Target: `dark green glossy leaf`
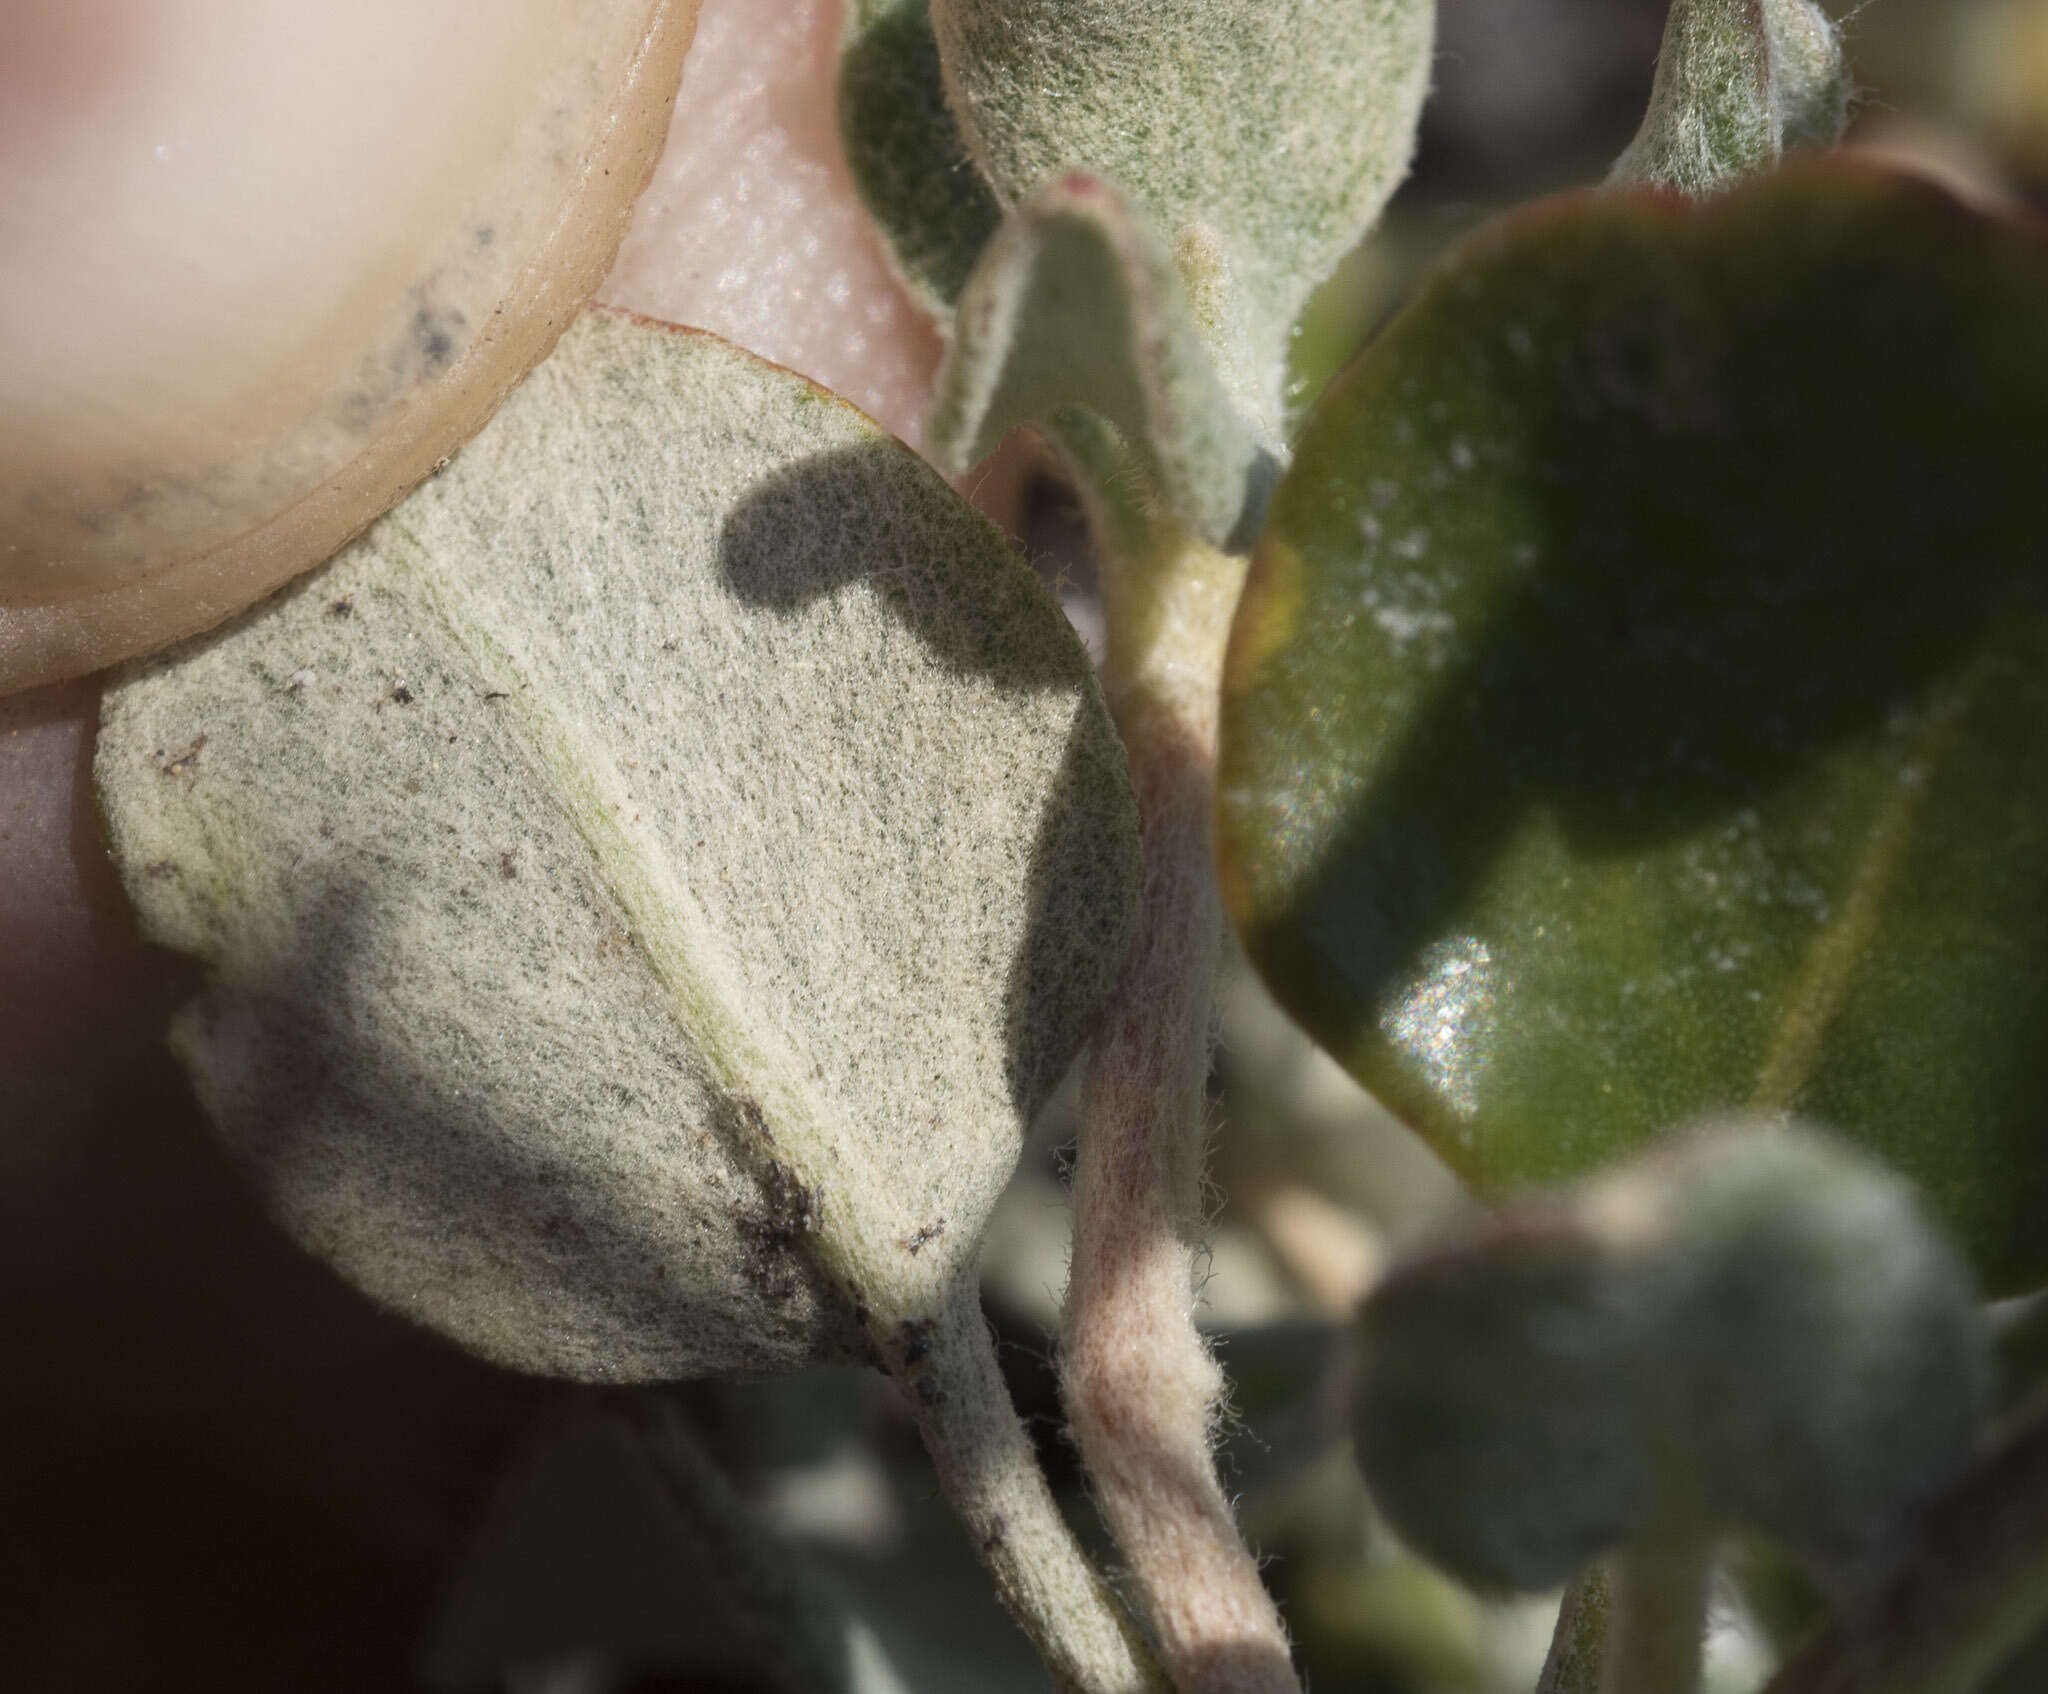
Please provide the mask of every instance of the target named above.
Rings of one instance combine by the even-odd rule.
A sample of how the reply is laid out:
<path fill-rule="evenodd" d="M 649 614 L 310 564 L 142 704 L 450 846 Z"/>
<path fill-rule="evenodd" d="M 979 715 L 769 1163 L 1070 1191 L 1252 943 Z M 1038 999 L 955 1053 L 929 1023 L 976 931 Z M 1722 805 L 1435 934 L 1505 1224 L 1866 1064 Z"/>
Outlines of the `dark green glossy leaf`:
<path fill-rule="evenodd" d="M 1318 409 L 1276 499 L 1233 639 L 1224 709 L 1219 835 L 1225 895 L 1251 953 L 1292 1013 L 1466 1175 L 1491 1184 L 1554 1179 L 1613 1159 L 1665 1124 L 1710 1107 L 1793 1108 L 1849 1132 L 1926 1187 L 1996 1290 L 2048 1278 L 2048 859 L 2048 572 L 2037 502 L 2048 421 L 2048 250 L 2037 232 L 1987 222 L 1922 184 L 1830 161 L 1794 167 L 1701 207 L 1645 193 L 1566 197 L 1493 227 L 1439 275 Z"/>

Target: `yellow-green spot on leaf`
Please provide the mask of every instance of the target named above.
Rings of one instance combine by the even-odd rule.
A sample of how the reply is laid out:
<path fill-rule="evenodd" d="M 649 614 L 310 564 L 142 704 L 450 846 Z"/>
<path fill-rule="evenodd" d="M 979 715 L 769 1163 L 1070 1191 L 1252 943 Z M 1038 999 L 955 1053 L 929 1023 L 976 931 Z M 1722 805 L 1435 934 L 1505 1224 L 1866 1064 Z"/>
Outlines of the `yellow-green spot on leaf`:
<path fill-rule="evenodd" d="M 1304 596 L 1301 556 L 1283 541 L 1271 540 L 1260 548 L 1247 588 L 1249 609 L 1234 622 L 1225 673 L 1225 689 L 1241 693 L 1256 685 L 1259 673 L 1269 658 L 1285 650 L 1296 634 Z"/>

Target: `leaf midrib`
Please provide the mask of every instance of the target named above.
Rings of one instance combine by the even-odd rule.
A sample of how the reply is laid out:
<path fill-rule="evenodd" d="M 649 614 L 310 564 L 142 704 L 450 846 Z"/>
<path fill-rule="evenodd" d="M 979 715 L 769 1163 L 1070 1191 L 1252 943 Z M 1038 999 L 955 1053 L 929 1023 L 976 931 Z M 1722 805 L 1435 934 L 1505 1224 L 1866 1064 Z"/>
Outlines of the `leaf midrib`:
<path fill-rule="evenodd" d="M 1967 677 L 1938 701 L 1911 743 L 1867 831 L 1845 895 L 1832 918 L 1821 927 L 1808 950 L 1799 981 L 1778 1024 L 1776 1036 L 1758 1074 L 1749 1105 L 1761 1111 L 1786 1112 L 1813 1079 L 1828 1032 L 1854 989 L 1857 970 L 1883 920 L 1885 903 L 1912 846 L 1938 766 L 1953 742 L 1968 705 L 1973 677 Z"/>
<path fill-rule="evenodd" d="M 830 1192 L 836 1201 L 801 1238 L 802 1248 L 840 1290 L 866 1289 L 862 1220 L 843 1202 L 859 1188 L 845 1178 L 838 1149 L 824 1127 L 832 1118 L 801 1084 L 802 1069 L 780 1034 L 760 1027 L 740 1011 L 759 997 L 741 991 L 741 976 L 715 926 L 682 881 L 654 831 L 638 823 L 629 783 L 600 743 L 575 735 L 570 714 L 549 708 L 547 691 L 431 567 L 432 551 L 409 527 L 386 519 L 412 552 L 403 567 L 418 587 L 420 603 L 494 693 L 502 690 L 541 785 L 591 855 L 598 879 L 626 914 L 630 944 L 660 987 L 679 1031 L 706 1067 L 712 1085 L 730 1102 L 755 1108 L 766 1129 L 761 1136 L 746 1132 L 747 1110 L 712 1114 L 713 1128 L 736 1165 L 764 1192 L 770 1184 L 770 1165 L 778 1165 L 815 1193 Z"/>

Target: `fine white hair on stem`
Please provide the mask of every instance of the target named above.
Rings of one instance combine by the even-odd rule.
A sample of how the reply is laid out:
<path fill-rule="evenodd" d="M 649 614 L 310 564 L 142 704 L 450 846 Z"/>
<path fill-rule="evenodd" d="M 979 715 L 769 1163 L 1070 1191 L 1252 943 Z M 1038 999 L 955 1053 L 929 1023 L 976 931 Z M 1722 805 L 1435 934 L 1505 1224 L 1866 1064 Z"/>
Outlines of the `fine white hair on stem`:
<path fill-rule="evenodd" d="M 1223 1376 L 1195 1328 L 1196 1254 L 1190 1239 L 1201 1219 L 1212 987 L 1223 923 L 1210 860 L 1210 821 L 1221 654 L 1245 566 L 1159 524 L 1154 533 L 1170 540 L 1158 558 L 1105 562 L 1110 644 L 1103 682 L 1126 745 L 1139 806 L 1143 851 L 1139 935 L 1089 1059 L 1075 1177 L 1077 1227 L 1063 1366 L 1064 1395 L 1098 1506 L 1121 1550 L 1166 1667 L 1183 1694 L 1284 1694 L 1298 1689 L 1284 1628 L 1218 1477 L 1210 1447 L 1223 1409 Z"/>

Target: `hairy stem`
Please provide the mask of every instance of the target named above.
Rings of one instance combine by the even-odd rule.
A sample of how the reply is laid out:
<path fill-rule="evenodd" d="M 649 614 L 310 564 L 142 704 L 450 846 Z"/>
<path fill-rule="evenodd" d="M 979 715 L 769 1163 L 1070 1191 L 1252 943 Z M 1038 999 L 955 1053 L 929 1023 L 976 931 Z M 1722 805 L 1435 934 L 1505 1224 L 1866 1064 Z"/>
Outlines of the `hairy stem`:
<path fill-rule="evenodd" d="M 1540 1674 L 1535 1694 L 1598 1694 L 1603 1674 L 1612 1597 L 1609 1569 L 1604 1562 L 1594 1562 L 1571 1582 L 1562 1599 L 1552 1642 Z"/>
<path fill-rule="evenodd" d="M 1145 557 L 1104 559 L 1108 642 L 1103 683 L 1128 751 L 1144 846 L 1139 933 L 1089 1062 L 1075 1177 L 1077 1233 L 1067 1310 L 1063 1384 L 1069 1416 L 1102 1514 L 1127 1561 L 1168 1670 L 1183 1694 L 1272 1694 L 1297 1688 L 1281 1618 L 1236 1527 L 1210 1455 L 1210 1431 L 1223 1380 L 1193 1324 L 1193 1232 L 1199 1225 L 1204 1108 L 1213 982 L 1222 916 L 1211 866 L 1210 828 L 1221 659 L 1245 566 L 1160 523 Z"/>
<path fill-rule="evenodd" d="M 1890 1569 L 1854 1599 L 1778 1671 L 1764 1694 L 1967 1694 L 2048 1622 L 2048 1394 L 2038 1395 L 2006 1425 L 1983 1458 L 1918 1517 L 1909 1547 Z"/>
<path fill-rule="evenodd" d="M 1007 1391 L 975 1290 L 969 1284 L 937 1320 L 899 1326 L 886 1347 L 888 1365 L 905 1387 L 944 1492 L 970 1536 L 1005 1605 L 1041 1653 L 1061 1689 L 1080 1694 L 1164 1694 L 1168 1684 L 1148 1646 L 1072 1535 L 1055 1502 Z"/>
<path fill-rule="evenodd" d="M 1616 1557 L 1601 1694 L 1695 1694 L 1699 1688 L 1712 1542 L 1694 1518 L 1657 1523 Z"/>

